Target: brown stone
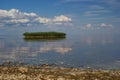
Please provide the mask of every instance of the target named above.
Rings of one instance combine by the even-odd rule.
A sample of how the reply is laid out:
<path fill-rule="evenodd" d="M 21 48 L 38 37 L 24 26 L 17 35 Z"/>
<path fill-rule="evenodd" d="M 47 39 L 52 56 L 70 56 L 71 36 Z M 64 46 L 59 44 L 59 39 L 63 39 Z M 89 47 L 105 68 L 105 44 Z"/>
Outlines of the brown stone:
<path fill-rule="evenodd" d="M 27 73 L 28 72 L 28 68 L 24 67 L 19 67 L 18 70 L 22 73 Z"/>

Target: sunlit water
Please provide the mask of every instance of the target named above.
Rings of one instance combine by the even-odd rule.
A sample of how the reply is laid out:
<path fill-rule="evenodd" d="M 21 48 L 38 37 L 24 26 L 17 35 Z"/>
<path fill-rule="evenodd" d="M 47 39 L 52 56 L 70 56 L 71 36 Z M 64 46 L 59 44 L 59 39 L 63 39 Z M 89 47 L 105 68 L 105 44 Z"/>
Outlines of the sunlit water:
<path fill-rule="evenodd" d="M 120 38 L 118 34 L 112 34 L 114 35 L 108 34 L 104 35 L 98 34 L 77 34 L 67 34 L 67 35 L 66 39 L 54 40 L 39 40 L 29 41 L 24 40 L 22 35 L 13 35 L 6 34 L 8 35 L 1 34 L 0 37 L 0 63 L 2 63 L 6 61 L 19 62 L 23 62 L 27 64 L 33 65 L 44 64 L 51 64 L 53 63 L 61 66 L 74 67 L 86 67 L 90 66 L 91 67 L 98 68 L 115 69 L 120 68 Z"/>

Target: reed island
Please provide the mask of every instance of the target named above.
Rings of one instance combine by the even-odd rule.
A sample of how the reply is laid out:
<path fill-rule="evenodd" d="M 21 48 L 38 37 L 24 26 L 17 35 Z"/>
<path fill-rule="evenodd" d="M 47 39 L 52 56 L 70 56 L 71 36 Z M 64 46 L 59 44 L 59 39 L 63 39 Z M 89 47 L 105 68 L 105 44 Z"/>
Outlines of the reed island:
<path fill-rule="evenodd" d="M 66 36 L 66 34 L 62 32 L 26 32 L 22 35 L 24 35 L 24 39 L 54 39 L 65 38 Z"/>

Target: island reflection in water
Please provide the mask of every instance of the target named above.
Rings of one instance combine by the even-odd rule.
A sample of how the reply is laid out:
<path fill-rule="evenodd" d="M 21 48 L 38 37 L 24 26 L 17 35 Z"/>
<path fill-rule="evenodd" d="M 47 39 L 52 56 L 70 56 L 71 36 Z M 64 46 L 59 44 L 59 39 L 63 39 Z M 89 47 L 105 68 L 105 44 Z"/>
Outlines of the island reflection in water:
<path fill-rule="evenodd" d="M 58 44 L 57 42 L 61 40 L 64 40 L 66 38 L 55 38 L 53 39 L 23 39 L 27 42 L 47 42 L 47 44 L 44 44 L 37 49 L 36 52 L 39 53 L 37 52 L 44 53 L 50 51 L 52 51 L 62 54 L 64 54 L 69 52 L 73 49 L 66 46 L 63 46 L 63 44 Z M 28 49 L 28 48 L 27 46 L 26 49 L 27 50 L 29 51 L 30 51 L 30 47 L 29 50 Z M 53 41 L 58 41 L 56 42 Z"/>
<path fill-rule="evenodd" d="M 11 37 L 7 36 L 3 38 L 0 38 L 0 63 L 7 61 L 7 60 L 15 62 L 23 62 L 31 65 L 35 65 L 39 64 L 48 63 L 48 64 L 55 63 L 59 65 L 66 66 L 71 66 L 78 67 L 83 66 L 87 67 L 88 66 L 102 68 L 119 68 L 120 66 L 120 55 L 120 51 L 119 46 L 120 48 L 120 41 L 119 43 L 120 38 L 117 36 L 104 35 L 100 36 L 87 35 L 85 36 L 69 36 L 65 39 L 57 40 L 37 40 L 30 41 L 32 40 L 25 40 L 20 37 L 16 36 Z"/>
<path fill-rule="evenodd" d="M 47 62 L 43 62 L 46 63 L 48 63 L 48 61 L 47 60 L 45 57 L 39 58 L 41 57 L 40 55 L 46 56 L 50 58 L 50 57 L 45 54 L 50 53 L 52 57 L 53 53 L 57 53 L 61 55 L 63 55 L 70 52 L 71 50 L 72 52 L 72 48 L 63 43 L 62 40 L 65 40 L 65 38 L 57 39 L 49 39 L 51 40 L 46 39 L 48 40 L 42 39 L 43 40 L 39 39 L 29 39 L 25 40 L 27 39 L 21 40 L 16 38 L 15 37 L 14 42 L 11 38 L 10 42 L 5 43 L 7 42 L 3 39 L 4 40 L 0 40 L 0 55 L 1 63 L 6 61 L 19 62 L 23 62 L 29 64 L 40 64 L 42 60 L 43 61 L 45 61 L 46 60 Z M 55 62 L 51 62 L 49 63 L 54 63 Z M 20 42 L 22 43 L 19 43 Z"/>

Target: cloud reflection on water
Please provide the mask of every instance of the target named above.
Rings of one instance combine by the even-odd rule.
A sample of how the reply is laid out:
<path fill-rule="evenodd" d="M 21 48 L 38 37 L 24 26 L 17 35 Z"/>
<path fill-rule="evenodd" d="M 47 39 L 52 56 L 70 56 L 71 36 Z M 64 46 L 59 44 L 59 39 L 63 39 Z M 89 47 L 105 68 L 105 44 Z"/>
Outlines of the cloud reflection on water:
<path fill-rule="evenodd" d="M 20 58 L 23 57 L 21 58 L 30 57 L 37 57 L 39 54 L 51 52 L 56 53 L 62 54 L 66 54 L 70 52 L 71 50 L 72 52 L 72 48 L 68 46 L 63 43 L 55 42 L 41 42 L 43 43 L 37 42 L 37 44 L 38 45 L 33 45 L 36 44 L 36 43 L 32 42 L 30 42 L 26 44 L 20 45 L 21 43 L 16 44 L 16 41 L 13 45 L 13 41 L 7 42 L 8 43 L 4 42 L 6 41 L 0 40 L 0 58 L 3 59 L 8 59 L 12 60 L 11 59 L 15 60 Z M 8 46 L 8 44 L 11 45 L 13 46 Z"/>
<path fill-rule="evenodd" d="M 66 64 L 74 65 L 76 66 L 80 64 L 85 65 L 91 65 L 93 66 L 97 64 L 98 63 L 100 63 L 100 65 L 97 66 L 100 66 L 103 60 L 104 62 L 105 60 L 105 64 L 109 63 L 109 61 L 113 61 L 116 60 L 116 56 L 117 58 L 119 54 L 116 52 L 119 52 L 118 46 L 119 48 L 119 46 L 116 40 L 113 36 L 105 36 L 93 35 L 89 34 L 91 35 L 86 35 L 78 37 L 71 36 L 74 38 L 60 40 L 44 41 L 29 41 L 21 40 L 17 38 L 13 39 L 14 38 L 0 39 L 0 62 L 5 61 L 3 60 L 17 61 L 21 61 L 31 63 L 31 64 L 37 63 L 43 60 L 46 60 L 46 64 L 48 62 L 53 62 L 60 63 L 60 61 L 64 62 Z M 114 46 L 115 48 L 112 47 Z M 32 60 L 32 63 L 31 62 Z"/>
<path fill-rule="evenodd" d="M 69 48 L 65 47 L 55 47 L 48 46 L 44 47 L 40 47 L 40 52 L 42 53 L 43 52 L 54 51 L 58 53 L 63 54 L 70 52 L 72 49 L 72 48 L 67 47 Z"/>
<path fill-rule="evenodd" d="M 103 45 L 112 44 L 113 42 L 113 38 L 108 36 L 101 37 L 97 36 L 88 36 L 84 38 L 84 42 L 86 42 L 88 46 L 89 44 L 90 46 L 94 44 L 98 44 Z"/>

